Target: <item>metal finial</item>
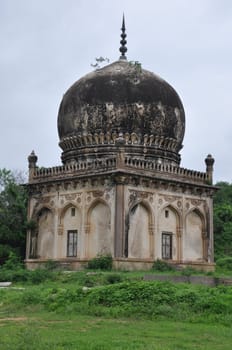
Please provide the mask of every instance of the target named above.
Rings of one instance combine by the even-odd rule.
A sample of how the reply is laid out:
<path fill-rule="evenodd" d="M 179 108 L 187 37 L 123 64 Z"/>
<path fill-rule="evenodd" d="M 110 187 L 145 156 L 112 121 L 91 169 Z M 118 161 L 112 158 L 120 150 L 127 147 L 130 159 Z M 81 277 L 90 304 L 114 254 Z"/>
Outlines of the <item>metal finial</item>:
<path fill-rule="evenodd" d="M 126 61 L 127 57 L 125 55 L 126 51 L 127 53 L 127 48 L 126 46 L 127 42 L 125 38 L 126 38 L 127 34 L 126 36 L 125 30 L 126 30 L 125 26 L 125 22 L 124 13 L 123 16 L 122 25 L 121 32 L 122 30 L 121 36 L 121 40 L 120 42 L 121 46 L 119 50 L 121 53 L 120 59 L 125 59 Z"/>

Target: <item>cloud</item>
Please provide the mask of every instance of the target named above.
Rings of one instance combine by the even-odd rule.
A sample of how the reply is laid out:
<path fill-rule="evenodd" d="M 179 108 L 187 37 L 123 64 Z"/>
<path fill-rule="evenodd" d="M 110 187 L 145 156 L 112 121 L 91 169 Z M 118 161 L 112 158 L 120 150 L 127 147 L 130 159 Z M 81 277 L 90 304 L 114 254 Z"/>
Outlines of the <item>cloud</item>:
<path fill-rule="evenodd" d="M 193 2 L 182 0 L 145 1 L 131 0 L 124 1 L 94 0 L 52 0 L 48 1 L 12 0 L 1 0 L 0 5 L 0 43 L 1 47 L 0 64 L 0 90 L 1 102 L 0 106 L 1 122 L 0 152 L 1 166 L 11 169 L 25 169 L 27 165 L 27 157 L 33 148 L 39 156 L 39 165 L 52 166 L 60 163 L 60 150 L 58 146 L 57 125 L 57 111 L 64 92 L 79 78 L 92 70 L 90 64 L 94 62 L 95 57 L 103 56 L 108 57 L 113 61 L 118 59 L 122 12 L 125 11 L 128 40 L 128 59 L 137 60 L 146 68 L 160 75 L 175 88 L 181 97 L 186 111 L 186 133 L 182 155 L 182 166 L 201 170 L 205 170 L 204 159 L 209 152 L 216 158 L 215 169 L 215 180 L 225 180 L 231 182 L 232 167 L 231 162 L 231 114 L 232 104 L 230 83 L 232 78 L 231 59 L 232 6 L 230 1 L 197 0 Z"/>

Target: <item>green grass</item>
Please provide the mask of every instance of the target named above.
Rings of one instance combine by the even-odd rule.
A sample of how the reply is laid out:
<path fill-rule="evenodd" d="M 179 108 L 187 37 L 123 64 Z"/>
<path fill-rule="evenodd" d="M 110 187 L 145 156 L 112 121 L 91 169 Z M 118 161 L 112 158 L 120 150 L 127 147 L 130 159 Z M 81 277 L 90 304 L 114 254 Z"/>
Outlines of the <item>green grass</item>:
<path fill-rule="evenodd" d="M 232 287 L 219 286 L 214 288 L 183 283 L 177 284 L 166 282 L 144 282 L 142 278 L 145 272 L 108 272 L 98 271 L 89 273 L 89 271 L 64 273 L 56 272 L 46 276 L 46 271 L 27 275 L 27 279 L 21 272 L 16 277 L 17 281 L 8 289 L 0 289 L 0 350 L 41 350 L 84 349 L 88 350 L 123 349 L 188 350 L 196 349 L 203 350 L 229 350 L 232 346 Z M 90 288 L 83 292 L 83 286 Z M 24 280 L 19 282 L 21 274 Z"/>
<path fill-rule="evenodd" d="M 188 322 L 177 322 L 166 320 L 116 319 L 107 319 L 95 317 L 73 315 L 70 317 L 42 312 L 30 315 L 26 314 L 9 319 L 4 318 L 0 319 L 0 348 L 4 350 L 43 350 L 50 349 L 59 350 L 64 349 L 93 350 L 124 349 L 143 350 L 147 349 L 164 350 L 189 350 L 194 349 L 211 350 L 215 349 L 230 350 L 232 342 L 232 328 L 217 324 L 200 324 Z"/>

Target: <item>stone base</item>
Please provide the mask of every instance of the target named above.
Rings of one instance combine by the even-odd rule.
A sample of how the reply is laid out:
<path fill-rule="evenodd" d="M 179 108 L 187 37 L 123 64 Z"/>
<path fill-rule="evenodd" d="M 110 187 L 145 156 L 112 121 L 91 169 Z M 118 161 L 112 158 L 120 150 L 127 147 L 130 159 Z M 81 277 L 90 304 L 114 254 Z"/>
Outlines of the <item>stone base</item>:
<path fill-rule="evenodd" d="M 113 269 L 121 271 L 146 271 L 151 270 L 154 260 L 150 259 L 144 259 L 122 258 L 113 259 Z M 64 270 L 69 270 L 76 271 L 85 269 L 87 267 L 88 259 L 52 259 L 53 262 L 57 263 L 57 268 L 60 268 Z M 215 271 L 215 263 L 199 262 L 186 262 L 168 261 L 169 264 L 178 269 L 183 269 L 189 267 L 198 270 L 198 271 L 211 272 Z M 25 259 L 25 265 L 27 269 L 32 270 L 45 267 L 47 263 L 51 261 L 51 259 Z"/>

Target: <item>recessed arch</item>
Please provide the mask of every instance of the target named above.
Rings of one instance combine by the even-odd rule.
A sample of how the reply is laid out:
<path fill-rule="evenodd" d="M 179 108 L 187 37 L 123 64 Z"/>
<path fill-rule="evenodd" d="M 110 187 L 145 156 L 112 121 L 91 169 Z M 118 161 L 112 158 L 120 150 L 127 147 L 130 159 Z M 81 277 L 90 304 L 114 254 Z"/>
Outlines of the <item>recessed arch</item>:
<path fill-rule="evenodd" d="M 180 235 L 181 219 L 181 213 L 176 207 L 171 204 L 165 204 L 160 208 L 158 218 L 159 216 L 158 229 L 159 233 L 157 237 L 157 255 L 159 258 L 178 261 L 181 256 L 181 242 L 180 244 L 181 239 Z"/>
<path fill-rule="evenodd" d="M 59 217 L 59 228 L 58 228 L 60 236 L 60 254 L 62 258 L 67 257 L 79 257 L 81 253 L 81 241 L 82 243 L 81 236 L 81 210 L 76 203 L 72 201 L 68 203 L 61 209 Z"/>
<path fill-rule="evenodd" d="M 61 207 L 59 218 L 59 224 L 62 224 L 64 219 L 64 217 L 67 212 L 70 208 L 74 208 L 78 211 L 80 211 L 81 210 L 79 206 L 78 207 L 77 203 L 73 202 L 71 202 L 67 203 L 62 209 Z"/>
<path fill-rule="evenodd" d="M 206 219 L 203 213 L 197 208 L 192 208 L 185 214 L 185 227 L 183 235 L 183 261 L 201 261 L 206 259 Z"/>
<path fill-rule="evenodd" d="M 140 200 L 133 203 L 130 207 L 127 215 L 126 216 L 125 242 L 125 256 L 129 258 L 148 259 L 153 258 L 154 252 L 153 236 L 154 234 L 154 217 L 150 204 L 143 200 Z"/>
<path fill-rule="evenodd" d="M 86 232 L 88 235 L 87 249 L 86 254 L 88 258 L 92 258 L 98 255 L 105 255 L 109 254 L 113 256 L 113 237 L 111 227 L 111 211 L 109 206 L 107 202 L 100 198 L 98 198 L 92 202 L 87 212 L 87 217 Z"/>
<path fill-rule="evenodd" d="M 32 233 L 31 238 L 32 247 L 31 255 L 33 255 L 36 249 L 36 257 L 43 259 L 52 259 L 54 256 L 54 214 L 52 210 L 47 206 L 42 206 L 44 207 L 40 207 L 36 214 L 37 229 L 36 232 Z"/>
<path fill-rule="evenodd" d="M 31 220 L 37 221 L 39 216 L 42 214 L 40 213 L 46 209 L 49 210 L 52 214 L 53 216 L 54 214 L 54 208 L 53 208 L 48 204 L 41 204 L 35 207 L 31 216 Z"/>

